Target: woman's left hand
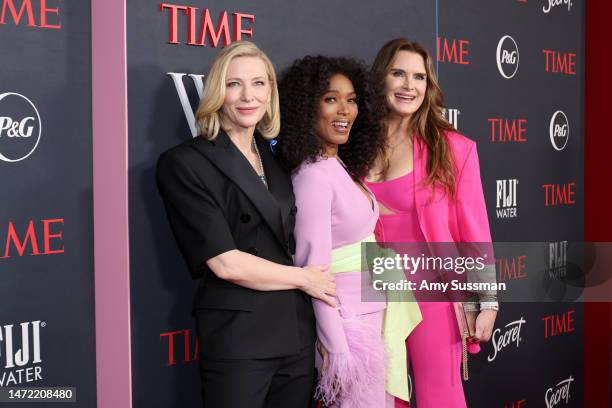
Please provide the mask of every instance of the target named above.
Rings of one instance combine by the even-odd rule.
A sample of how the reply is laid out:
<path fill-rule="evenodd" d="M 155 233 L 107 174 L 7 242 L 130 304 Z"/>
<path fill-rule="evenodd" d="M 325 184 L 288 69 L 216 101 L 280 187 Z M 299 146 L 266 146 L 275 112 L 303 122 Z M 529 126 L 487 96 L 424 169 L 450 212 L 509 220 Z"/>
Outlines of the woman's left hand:
<path fill-rule="evenodd" d="M 476 321 L 475 336 L 472 338 L 476 341 L 484 342 L 489 341 L 492 334 L 493 329 L 497 313 L 497 311 L 489 309 L 486 309 L 479 312 Z"/>

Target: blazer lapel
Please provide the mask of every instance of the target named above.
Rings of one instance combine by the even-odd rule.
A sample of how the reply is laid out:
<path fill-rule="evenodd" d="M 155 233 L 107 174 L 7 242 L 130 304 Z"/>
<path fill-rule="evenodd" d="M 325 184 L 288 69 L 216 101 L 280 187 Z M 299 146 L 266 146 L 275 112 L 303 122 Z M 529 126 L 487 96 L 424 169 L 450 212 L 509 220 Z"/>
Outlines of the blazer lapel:
<path fill-rule="evenodd" d="M 199 143 L 192 145 L 200 152 L 214 165 L 238 186 L 254 205 L 272 230 L 274 234 L 285 248 L 286 240 L 281 217 L 281 211 L 277 202 L 272 194 L 266 188 L 246 158 L 231 141 L 226 133 L 222 129 L 212 143 Z M 264 152 L 267 148 L 258 143 L 258 147 L 263 158 Z M 274 176 L 269 184 L 278 183 Z"/>
<path fill-rule="evenodd" d="M 284 227 L 287 219 L 294 206 L 293 186 L 286 170 L 282 168 L 279 162 L 272 153 L 268 141 L 256 135 L 256 141 L 262 160 L 268 184 L 269 193 L 273 195 L 280 211 L 280 217 L 283 242 L 287 242 L 288 236 L 292 231 L 287 231 Z"/>

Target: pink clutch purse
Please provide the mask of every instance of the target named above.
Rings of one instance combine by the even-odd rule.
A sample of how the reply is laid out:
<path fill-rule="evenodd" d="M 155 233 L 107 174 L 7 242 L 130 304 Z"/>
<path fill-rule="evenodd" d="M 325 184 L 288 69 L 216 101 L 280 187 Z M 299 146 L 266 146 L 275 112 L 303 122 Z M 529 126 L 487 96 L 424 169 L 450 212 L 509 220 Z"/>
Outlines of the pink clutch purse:
<path fill-rule="evenodd" d="M 471 342 L 470 340 L 475 334 L 476 319 L 479 311 L 465 311 L 463 303 L 459 302 L 454 302 L 453 305 L 462 342 L 462 367 L 463 379 L 467 381 L 469 379 L 468 366 L 468 346 L 469 348 L 469 352 L 473 354 L 478 352 L 481 348 L 477 342 Z"/>

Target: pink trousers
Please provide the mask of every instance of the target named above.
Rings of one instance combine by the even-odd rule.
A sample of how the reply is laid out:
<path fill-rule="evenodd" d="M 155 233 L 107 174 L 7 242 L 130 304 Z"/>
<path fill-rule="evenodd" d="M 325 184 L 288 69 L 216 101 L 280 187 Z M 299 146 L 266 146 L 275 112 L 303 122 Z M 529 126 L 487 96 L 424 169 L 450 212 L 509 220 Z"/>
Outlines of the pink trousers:
<path fill-rule="evenodd" d="M 410 366 L 413 370 L 414 377 L 413 382 L 417 408 L 465 408 L 466 404 L 461 375 L 461 341 L 452 304 L 441 302 L 419 302 L 423 320 L 409 336 L 406 342 L 407 346 Z M 395 399 L 395 408 L 400 408 L 410 407 L 403 400 Z"/>

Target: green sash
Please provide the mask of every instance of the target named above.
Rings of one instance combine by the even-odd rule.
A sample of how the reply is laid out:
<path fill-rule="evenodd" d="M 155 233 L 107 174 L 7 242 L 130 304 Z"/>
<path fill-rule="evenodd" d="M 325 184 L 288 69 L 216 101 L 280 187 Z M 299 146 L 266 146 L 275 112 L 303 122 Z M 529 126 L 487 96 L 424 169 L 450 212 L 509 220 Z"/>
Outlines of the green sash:
<path fill-rule="evenodd" d="M 422 319 L 419 307 L 410 290 L 390 290 L 386 292 L 387 304 L 384 321 L 383 336 L 387 353 L 387 366 L 386 389 L 388 393 L 409 402 L 408 370 L 405 340 Z M 332 250 L 332 261 L 330 267 L 331 273 L 354 272 L 362 270 L 362 257 L 364 266 L 366 254 L 362 249 L 362 243 L 376 243 L 375 236 L 372 234 L 362 240 L 355 243 L 343 246 Z M 403 270 L 384 271 L 384 273 L 375 277 L 385 282 L 398 282 L 406 278 Z M 376 254 L 372 253 L 373 245 L 368 245 L 368 256 L 395 257 L 395 253 L 391 250 L 379 247 L 375 250 Z"/>

